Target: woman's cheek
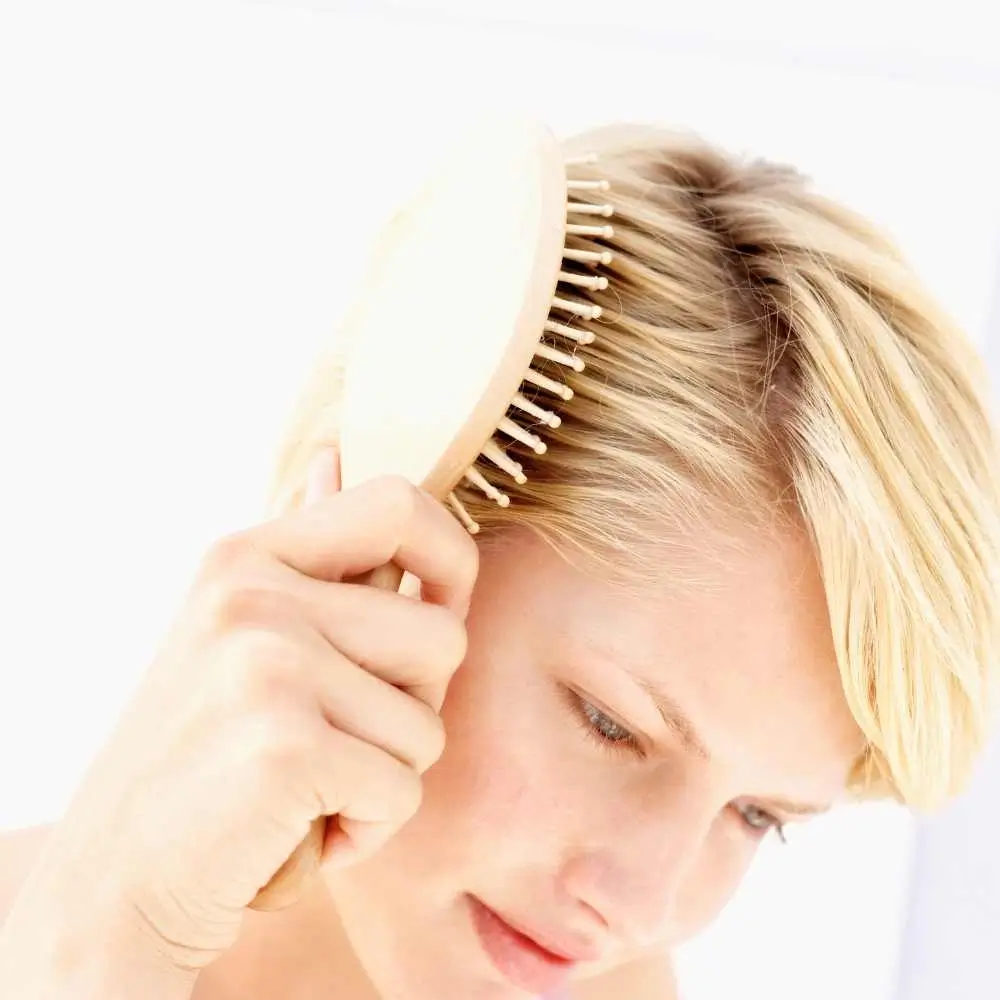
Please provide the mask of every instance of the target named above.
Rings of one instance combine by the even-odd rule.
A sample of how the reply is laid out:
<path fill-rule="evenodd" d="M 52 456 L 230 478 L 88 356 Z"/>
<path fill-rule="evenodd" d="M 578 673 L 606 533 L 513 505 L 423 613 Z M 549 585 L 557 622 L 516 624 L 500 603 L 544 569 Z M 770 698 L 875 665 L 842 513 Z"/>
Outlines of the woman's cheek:
<path fill-rule="evenodd" d="M 449 811 L 462 814 L 462 823 L 517 834 L 518 838 L 531 837 L 542 829 L 559 829 L 559 817 L 571 806 L 564 793 L 568 787 L 582 787 L 574 768 L 580 766 L 580 756 L 568 752 L 567 735 L 575 737 L 566 719 L 558 715 L 559 707 L 532 683 L 518 686 L 520 691 L 498 690 L 499 685 L 472 691 L 464 685 L 450 695 L 443 714 L 448 738 L 442 759 L 426 776 L 424 793 Z"/>
<path fill-rule="evenodd" d="M 468 822 L 489 827 L 522 830 L 538 816 L 546 801 L 550 801 L 551 761 L 547 760 L 543 747 L 533 746 L 524 740 L 513 726 L 497 727 L 481 726 L 478 731 L 466 728 L 453 739 L 450 735 L 445 752 L 438 764 L 426 777 L 426 792 L 455 810 L 466 814 Z"/>

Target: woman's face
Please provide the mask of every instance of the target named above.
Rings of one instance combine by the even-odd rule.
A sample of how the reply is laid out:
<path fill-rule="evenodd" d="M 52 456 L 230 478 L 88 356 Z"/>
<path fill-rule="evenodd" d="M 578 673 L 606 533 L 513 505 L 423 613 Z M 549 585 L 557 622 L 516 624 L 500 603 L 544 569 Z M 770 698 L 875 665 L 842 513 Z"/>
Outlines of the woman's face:
<path fill-rule="evenodd" d="M 802 537 L 729 529 L 727 543 L 699 539 L 698 552 L 684 556 L 684 584 L 647 589 L 640 598 L 574 569 L 538 540 L 521 533 L 485 549 L 470 619 L 468 660 L 453 679 L 443 710 L 448 744 L 442 759 L 426 775 L 424 801 L 417 815 L 381 852 L 364 864 L 329 875 L 344 930 L 375 988 L 389 998 L 512 997 L 552 990 L 560 978 L 583 976 L 626 962 L 645 950 L 670 947 L 708 925 L 735 891 L 763 838 L 844 796 L 845 778 L 863 743 L 841 692 L 818 571 Z M 556 970 L 515 943 L 490 913 L 582 961 Z M 664 578 L 671 578 L 670 551 L 664 547 Z"/>

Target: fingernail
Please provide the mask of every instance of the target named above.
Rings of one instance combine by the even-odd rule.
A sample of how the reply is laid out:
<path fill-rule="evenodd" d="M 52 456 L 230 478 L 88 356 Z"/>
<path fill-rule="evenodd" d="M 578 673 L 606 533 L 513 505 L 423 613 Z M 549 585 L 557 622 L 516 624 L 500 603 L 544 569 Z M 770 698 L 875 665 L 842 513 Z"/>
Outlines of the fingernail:
<path fill-rule="evenodd" d="M 333 449 L 326 448 L 318 452 L 311 461 L 307 473 L 303 497 L 305 506 L 314 503 L 332 491 L 335 473 L 334 464 L 336 453 Z"/>

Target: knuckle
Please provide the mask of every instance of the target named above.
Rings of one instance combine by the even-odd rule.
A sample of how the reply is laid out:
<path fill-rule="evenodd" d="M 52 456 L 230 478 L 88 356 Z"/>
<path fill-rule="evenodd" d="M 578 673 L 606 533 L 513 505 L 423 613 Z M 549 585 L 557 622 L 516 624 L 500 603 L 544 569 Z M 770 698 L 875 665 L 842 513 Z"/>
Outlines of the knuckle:
<path fill-rule="evenodd" d="M 372 487 L 379 499 L 385 506 L 387 514 L 392 523 L 400 525 L 407 523 L 413 518 L 420 502 L 420 490 L 404 477 L 399 475 L 384 475 L 374 481 Z"/>
<path fill-rule="evenodd" d="M 268 711 L 247 716 L 246 729 L 242 735 L 245 751 L 252 764 L 263 777 L 282 777 L 290 771 L 300 767 L 308 755 L 308 748 L 302 734 L 303 729 L 291 713 Z"/>
<path fill-rule="evenodd" d="M 232 636 L 225 700 L 240 712 L 287 703 L 297 692 L 302 666 L 303 654 L 291 639 L 271 629 L 246 629 Z"/>
<path fill-rule="evenodd" d="M 208 587 L 203 598 L 210 626 L 219 631 L 227 631 L 243 627 L 275 622 L 288 614 L 288 598 L 274 587 L 247 579 L 236 578 L 218 581 Z"/>
<path fill-rule="evenodd" d="M 237 532 L 218 539 L 209 547 L 202 560 L 202 575 L 209 578 L 225 576 L 246 565 L 254 551 L 254 546 L 246 532 Z"/>

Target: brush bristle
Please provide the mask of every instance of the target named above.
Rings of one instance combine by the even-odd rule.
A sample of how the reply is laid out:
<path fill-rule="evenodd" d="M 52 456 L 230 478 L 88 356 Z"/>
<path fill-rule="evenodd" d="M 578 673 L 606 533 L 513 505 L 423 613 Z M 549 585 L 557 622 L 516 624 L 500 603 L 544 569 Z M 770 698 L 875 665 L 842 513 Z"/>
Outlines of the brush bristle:
<path fill-rule="evenodd" d="M 571 197 L 567 204 L 566 237 L 573 237 L 576 246 L 563 248 L 563 265 L 558 276 L 558 287 L 535 352 L 535 361 L 549 362 L 546 369 L 556 375 L 561 367 L 578 373 L 584 370 L 585 362 L 575 351 L 594 342 L 595 334 L 585 326 L 602 315 L 601 307 L 575 297 L 577 290 L 598 291 L 608 288 L 608 278 L 593 273 L 593 269 L 611 264 L 614 254 L 598 244 L 580 247 L 581 242 L 613 239 L 613 226 L 571 222 L 573 216 L 611 218 L 615 212 L 611 204 L 573 201 L 573 192 L 604 192 L 610 189 L 608 181 L 569 178 L 566 185 Z M 520 390 L 512 399 L 507 413 L 498 426 L 497 433 L 480 453 L 490 464 L 521 485 L 527 481 L 522 465 L 509 457 L 501 442 L 504 438 L 518 442 L 539 456 L 546 451 L 545 440 L 514 419 L 529 417 L 542 427 L 557 428 L 562 423 L 558 414 L 538 404 L 537 399 L 545 394 L 567 401 L 573 398 L 572 388 L 536 367 L 534 363 L 525 374 Z M 464 479 L 501 507 L 509 506 L 510 498 L 473 466 L 465 474 Z M 460 520 L 472 534 L 480 529 L 453 492 L 448 499 Z M 567 168 L 597 163 L 596 155 L 589 155 L 566 161 Z"/>

